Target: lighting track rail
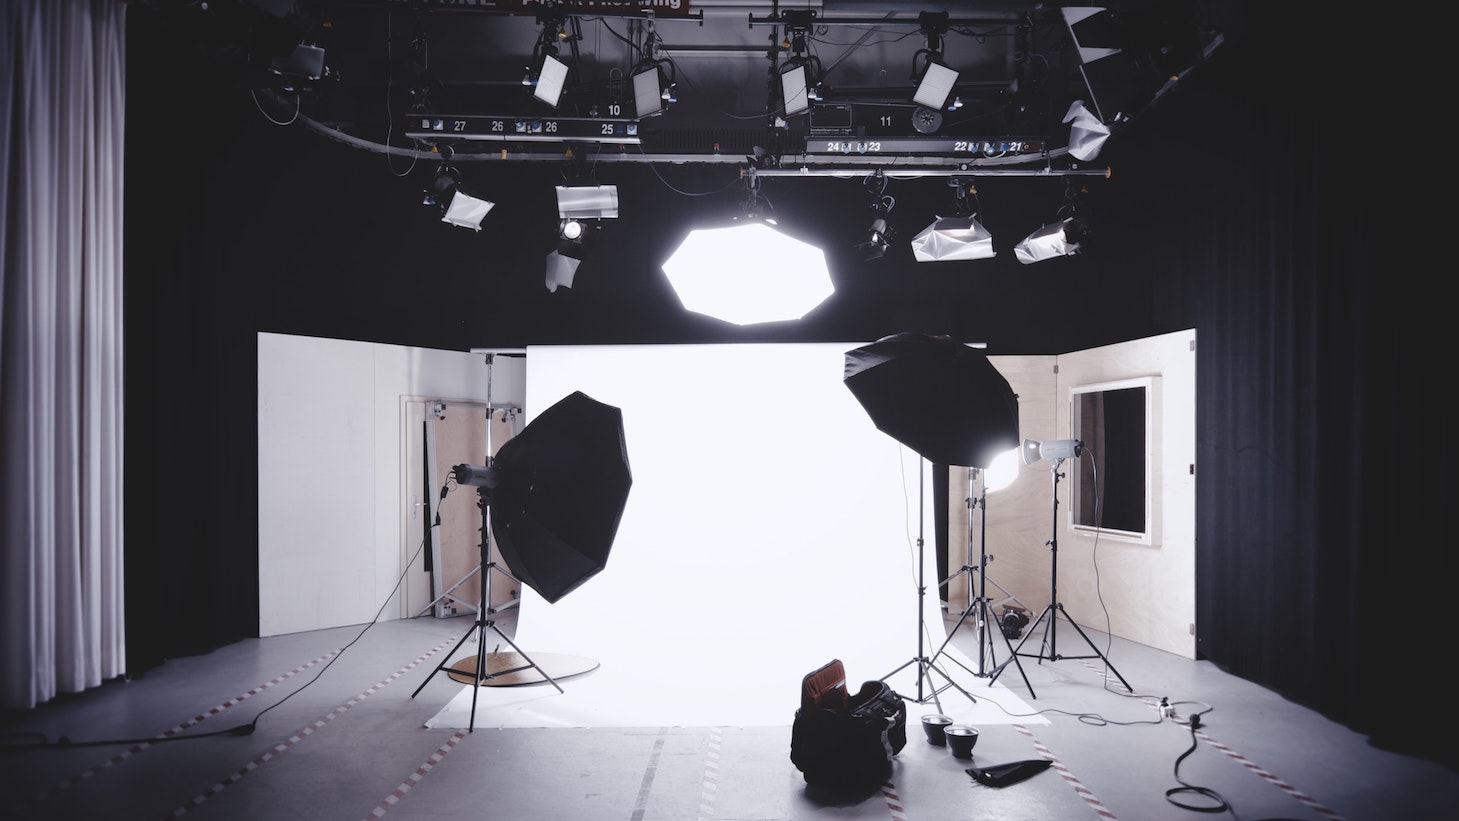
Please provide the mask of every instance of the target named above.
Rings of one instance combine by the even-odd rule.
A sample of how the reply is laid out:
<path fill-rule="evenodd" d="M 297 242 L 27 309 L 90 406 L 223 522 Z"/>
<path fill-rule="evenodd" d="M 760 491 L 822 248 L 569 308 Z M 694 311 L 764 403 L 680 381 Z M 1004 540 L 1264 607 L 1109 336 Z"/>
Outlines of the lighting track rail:
<path fill-rule="evenodd" d="M 427 115 L 408 119 L 404 133 L 407 138 L 425 140 L 450 140 L 500 142 L 542 142 L 559 143 L 577 141 L 621 145 L 639 145 L 638 120 L 623 119 L 558 117 L 526 117 L 503 115 Z"/>

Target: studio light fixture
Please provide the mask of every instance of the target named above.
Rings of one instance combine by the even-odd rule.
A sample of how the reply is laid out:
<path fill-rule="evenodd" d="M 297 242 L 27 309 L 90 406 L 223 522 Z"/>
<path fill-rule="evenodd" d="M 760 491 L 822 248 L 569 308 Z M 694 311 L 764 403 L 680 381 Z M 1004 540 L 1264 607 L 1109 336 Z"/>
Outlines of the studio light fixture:
<path fill-rule="evenodd" d="M 462 191 L 459 172 L 448 164 L 444 162 L 437 171 L 430 187 L 425 190 L 422 201 L 423 205 L 438 208 L 442 213 L 442 222 L 479 231 L 482 220 L 495 204 Z"/>
<path fill-rule="evenodd" d="M 1098 658 L 1127 690 L 1134 691 L 1067 611 L 1057 596 L 1058 528 L 1058 484 L 1064 474 L 1058 468 L 1063 460 L 1080 457 L 1084 449 L 1083 441 L 1076 439 L 1047 440 L 1042 442 L 1024 438 L 1021 445 L 1022 461 L 1026 464 L 1033 464 L 1041 459 L 1053 461 L 1050 477 L 1053 484 L 1051 496 L 1051 538 L 1047 542 L 1051 559 L 1050 604 L 1033 620 L 1029 635 L 1048 618 L 1040 652 L 1036 654 L 1022 654 L 1022 646 L 1029 640 L 1026 635 L 1014 649 L 1014 656 L 1025 655 L 1043 660 Z M 1057 650 L 1057 624 L 1059 616 L 1063 616 L 1090 648 L 1092 655 L 1084 656 L 1060 655 Z M 1025 677 L 1025 685 L 1033 689 Z"/>
<path fill-rule="evenodd" d="M 545 284 L 548 292 L 555 292 L 559 286 L 571 288 L 586 248 L 592 238 L 601 227 L 601 219 L 618 218 L 618 191 L 615 185 L 588 184 L 556 186 L 559 216 L 555 249 L 547 254 Z"/>
<path fill-rule="evenodd" d="M 416 696 L 437 673 L 445 671 L 455 681 L 464 675 L 473 686 L 469 732 L 474 732 L 477 697 L 488 675 L 488 629 L 509 644 L 523 663 L 508 672 L 532 668 L 560 693 L 565 692 L 552 675 L 535 663 L 491 619 L 490 571 L 494 569 L 536 591 L 551 605 L 604 571 L 623 516 L 633 479 L 627 452 L 621 408 L 597 401 L 580 390 L 560 399 L 504 444 L 485 465 L 457 464 L 451 471 L 457 486 L 475 486 L 481 517 L 479 551 L 482 578 L 480 606 L 474 623 L 411 696 Z M 477 633 L 477 657 L 452 664 L 452 659 L 473 632 Z M 507 571 L 491 560 L 493 541 Z"/>
<path fill-rule="evenodd" d="M 997 455 L 1017 447 L 1018 438 L 1018 399 L 1011 386 L 984 355 L 946 335 L 932 336 L 916 333 L 898 333 L 846 352 L 842 381 L 862 405 L 877 428 L 935 465 L 987 466 Z M 921 655 L 921 642 L 926 633 L 923 603 L 926 587 L 921 581 L 925 558 L 919 531 L 917 556 L 918 622 L 919 655 L 897 669 L 918 665 L 917 701 L 936 701 L 936 693 L 951 687 L 973 698 L 929 658 Z M 932 682 L 930 672 L 940 673 L 947 683 Z M 932 688 L 930 698 L 924 699 L 925 685 Z M 918 508 L 923 504 L 919 480 Z"/>
<path fill-rule="evenodd" d="M 1080 252 L 1092 233 L 1088 220 L 1076 212 L 1078 195 L 1083 192 L 1071 181 L 1066 184 L 1065 201 L 1058 212 L 1058 219 L 1039 228 L 1015 246 L 1015 254 L 1022 265 L 1058 257 L 1072 255 Z"/>
<path fill-rule="evenodd" d="M 632 80 L 634 92 L 636 116 L 640 119 L 663 114 L 671 104 L 677 102 L 677 87 L 673 75 L 673 65 L 667 61 L 656 61 L 650 60 L 639 64 L 634 70 Z M 664 73 L 663 65 L 668 65 L 669 75 Z"/>
<path fill-rule="evenodd" d="M 1068 147 L 1070 155 L 1082 161 L 1090 161 L 1096 158 L 1100 150 L 1110 135 L 1110 128 L 1099 120 L 1085 105 L 1082 100 L 1073 100 L 1062 122 L 1070 125 L 1070 133 Z"/>
<path fill-rule="evenodd" d="M 566 185 L 556 186 L 556 194 L 560 219 L 576 218 L 581 219 L 596 219 L 617 218 L 619 214 L 619 197 L 616 185 L 585 184 L 587 185 Z"/>
<path fill-rule="evenodd" d="M 582 244 L 586 226 L 584 222 L 578 219 L 563 219 L 559 221 L 559 240 L 568 242 Z"/>
<path fill-rule="evenodd" d="M 672 61 L 659 56 L 662 44 L 654 26 L 654 20 L 651 16 L 640 24 L 643 32 L 643 43 L 640 49 L 642 57 L 631 71 L 635 105 L 635 115 L 640 119 L 664 113 L 671 104 L 677 102 L 676 69 Z"/>
<path fill-rule="evenodd" d="M 822 74 L 819 58 L 808 53 L 808 38 L 817 13 L 809 8 L 783 11 L 787 37 L 780 47 L 789 51 L 790 55 L 783 66 L 778 69 L 781 97 L 781 109 L 786 117 L 808 112 L 812 103 L 821 101 L 820 87 Z M 777 59 L 778 51 L 771 51 L 771 60 Z"/>
<path fill-rule="evenodd" d="M 1080 457 L 1083 452 L 1083 441 L 1076 439 L 1069 439 L 1047 440 L 1041 442 L 1030 439 L 1024 439 L 1020 448 L 1022 463 L 1027 464 L 1033 464 L 1043 459 L 1054 461 Z"/>
<path fill-rule="evenodd" d="M 911 241 L 915 261 L 922 262 L 972 260 L 995 257 L 992 234 L 976 219 L 977 208 L 974 201 L 976 192 L 968 178 L 949 178 L 949 186 L 954 188 L 955 216 L 946 217 L 938 216 Z"/>
<path fill-rule="evenodd" d="M 1035 231 L 1015 246 L 1015 254 L 1020 263 L 1029 264 L 1062 256 L 1073 255 L 1080 250 L 1081 244 L 1078 238 L 1088 228 L 1084 221 L 1071 217 L 1045 225 Z"/>
<path fill-rule="evenodd" d="M 867 236 L 866 240 L 857 244 L 856 248 L 861 255 L 863 259 L 870 260 L 878 259 L 884 256 L 894 238 L 895 230 L 884 214 L 890 213 L 894 200 L 890 197 L 885 197 L 883 203 L 872 207 L 882 215 L 873 219 L 867 231 Z"/>
<path fill-rule="evenodd" d="M 551 54 L 544 54 L 540 65 L 536 73 L 536 79 L 534 83 L 533 96 L 538 99 L 555 108 L 559 104 L 566 82 L 568 71 L 567 65 Z"/>
<path fill-rule="evenodd" d="M 787 64 L 780 73 L 781 91 L 785 116 L 790 116 L 807 112 L 810 108 L 812 102 L 818 102 L 823 99 L 820 90 L 818 63 L 812 58 L 806 62 Z"/>
<path fill-rule="evenodd" d="M 742 203 L 743 214 L 723 225 L 694 229 L 661 266 L 685 309 L 741 326 L 800 319 L 831 296 L 834 290 L 823 250 L 781 231 L 777 224 L 760 213 L 759 181 L 751 167 L 746 176 L 747 199 Z"/>
<path fill-rule="evenodd" d="M 878 168 L 873 174 L 867 176 L 863 181 L 863 188 L 874 197 L 871 208 L 875 215 L 868 228 L 864 240 L 856 244 L 854 248 L 864 260 L 874 260 L 883 257 L 896 237 L 896 229 L 888 217 L 895 205 L 895 199 L 885 193 L 887 183 L 883 170 Z"/>
<path fill-rule="evenodd" d="M 569 65 L 558 58 L 559 43 L 564 40 L 581 40 L 577 18 L 566 18 L 554 9 L 539 13 L 537 20 L 542 27 L 533 50 L 532 61 L 523 82 L 533 87 L 533 97 L 554 108 L 558 107 L 569 76 Z M 570 20 L 572 27 L 571 34 L 565 27 Z"/>
<path fill-rule="evenodd" d="M 912 102 L 930 109 L 941 109 L 946 105 L 960 73 L 935 60 L 929 60 L 921 73 Z"/>
<path fill-rule="evenodd" d="M 914 54 L 914 69 L 913 78 L 917 83 L 912 102 L 922 107 L 936 111 L 946 107 L 960 73 L 943 63 L 942 50 L 943 35 L 949 30 L 949 16 L 947 12 L 921 12 L 918 19 L 927 44 Z M 915 67 L 919 57 L 925 57 L 926 63 L 918 72 Z"/>
<path fill-rule="evenodd" d="M 937 217 L 912 240 L 912 249 L 917 262 L 974 260 L 995 257 L 992 235 L 973 215 L 951 217 Z"/>
<path fill-rule="evenodd" d="M 270 71 L 286 80 L 297 79 L 312 81 L 321 79 L 325 72 L 325 52 L 323 48 L 307 43 L 299 43 L 288 54 L 274 57 L 270 64 Z"/>

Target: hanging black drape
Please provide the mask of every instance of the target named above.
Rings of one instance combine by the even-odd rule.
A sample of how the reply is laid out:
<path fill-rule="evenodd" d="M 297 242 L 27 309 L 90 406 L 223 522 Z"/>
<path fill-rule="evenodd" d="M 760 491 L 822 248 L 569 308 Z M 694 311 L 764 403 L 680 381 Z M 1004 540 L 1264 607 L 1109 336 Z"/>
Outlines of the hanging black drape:
<path fill-rule="evenodd" d="M 1440 413 L 1442 304 L 1407 283 L 1418 271 L 1399 262 L 1415 243 L 1413 227 L 1377 215 L 1406 201 L 1388 188 L 1394 175 L 1351 168 L 1350 145 L 1332 113 L 1351 108 L 1350 81 L 1375 68 L 1354 55 L 1330 55 L 1320 37 L 1310 44 L 1324 81 L 1279 70 L 1302 23 L 1275 20 L 1228 42 L 1211 67 L 1150 116 L 1149 127 L 1109 152 L 1112 166 L 1126 169 L 1106 206 L 1103 240 L 1143 252 L 1126 259 L 1149 268 L 1157 313 L 1197 329 L 1197 648 L 1200 656 L 1372 737 L 1374 744 L 1455 762 L 1450 711 L 1430 711 L 1420 721 L 1393 709 L 1382 684 L 1404 687 L 1388 660 L 1433 658 L 1433 626 L 1446 624 L 1453 565 L 1445 513 L 1450 484 L 1442 463 L 1450 438 Z"/>

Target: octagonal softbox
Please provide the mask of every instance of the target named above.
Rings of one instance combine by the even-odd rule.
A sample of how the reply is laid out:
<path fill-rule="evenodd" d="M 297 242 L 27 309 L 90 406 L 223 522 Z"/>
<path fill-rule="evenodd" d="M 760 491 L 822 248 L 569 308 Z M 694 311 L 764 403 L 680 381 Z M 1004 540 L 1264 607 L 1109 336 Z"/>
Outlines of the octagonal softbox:
<path fill-rule="evenodd" d="M 491 466 L 497 477 L 489 508 L 491 529 L 502 557 L 512 575 L 553 603 L 604 569 L 621 520 L 632 481 L 620 409 L 574 391 L 534 418 L 524 429 L 501 446 Z"/>

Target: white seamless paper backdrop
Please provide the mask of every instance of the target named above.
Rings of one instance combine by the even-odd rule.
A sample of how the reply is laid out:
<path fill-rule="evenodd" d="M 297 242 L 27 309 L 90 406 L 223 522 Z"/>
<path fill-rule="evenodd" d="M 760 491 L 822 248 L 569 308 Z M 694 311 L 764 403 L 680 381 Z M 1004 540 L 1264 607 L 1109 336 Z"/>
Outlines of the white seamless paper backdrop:
<path fill-rule="evenodd" d="M 843 660 L 852 690 L 867 680 L 884 678 L 900 694 L 918 699 L 946 681 L 935 673 L 919 684 L 917 659 L 938 652 L 946 637 L 937 591 L 930 465 L 877 428 L 843 382 L 845 353 L 856 344 L 728 345 L 538 346 L 527 349 L 526 421 L 576 390 L 621 409 L 633 484 L 606 568 L 552 605 L 524 586 L 514 642 L 530 658 L 534 651 L 588 657 L 600 665 L 594 672 L 561 680 L 563 694 L 548 685 L 466 688 L 430 726 L 465 726 L 475 688 L 476 726 L 776 726 L 792 722 L 803 675 L 835 657 Z M 938 663 L 962 689 L 988 691 L 971 661 L 949 648 Z M 919 603 L 927 630 L 918 646 L 918 538 L 924 539 L 926 597 Z M 940 697 L 942 710 L 960 718 L 974 706 L 960 691 L 947 689 Z M 1013 712 L 1030 711 L 999 683 L 994 698 Z M 990 704 L 982 721 L 999 721 Z"/>

